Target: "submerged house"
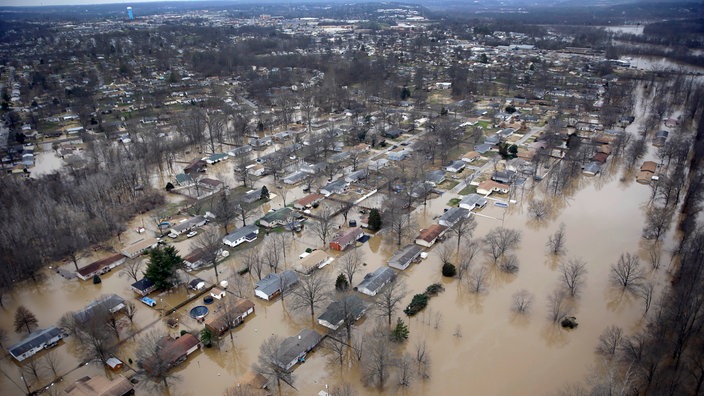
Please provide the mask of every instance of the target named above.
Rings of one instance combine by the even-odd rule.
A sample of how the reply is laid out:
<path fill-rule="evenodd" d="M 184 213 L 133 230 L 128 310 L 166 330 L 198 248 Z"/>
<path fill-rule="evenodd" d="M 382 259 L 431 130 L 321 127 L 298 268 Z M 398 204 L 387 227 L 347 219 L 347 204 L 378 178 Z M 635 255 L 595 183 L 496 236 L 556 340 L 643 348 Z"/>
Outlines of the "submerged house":
<path fill-rule="evenodd" d="M 383 287 L 395 279 L 396 273 L 394 270 L 388 267 L 381 267 L 375 271 L 366 275 L 363 280 L 355 289 L 361 293 L 371 296 L 375 296 Z"/>
<path fill-rule="evenodd" d="M 32 332 L 24 339 L 20 342 L 10 347 L 8 350 L 13 358 L 19 362 L 20 362 L 34 355 L 44 349 L 48 349 L 54 347 L 65 336 L 60 329 L 52 326 L 46 329 L 38 329 Z"/>
<path fill-rule="evenodd" d="M 469 194 L 461 200 L 459 204 L 459 208 L 462 208 L 470 211 L 476 208 L 481 208 L 485 206 L 488 201 L 486 198 L 478 194 Z"/>
<path fill-rule="evenodd" d="M 293 267 L 295 271 L 306 275 L 311 273 L 314 271 L 323 267 L 333 260 L 333 259 L 328 256 L 328 254 L 321 250 L 315 250 L 303 258 Z"/>
<path fill-rule="evenodd" d="M 112 379 L 109 379 L 103 375 L 93 376 L 94 377 L 86 376 L 81 378 L 66 388 L 63 392 L 68 396 L 125 396 L 134 394 L 134 385 L 126 378 L 119 375 Z"/>
<path fill-rule="evenodd" d="M 166 365 L 166 367 L 171 368 L 183 362 L 189 356 L 200 348 L 200 341 L 190 333 L 186 333 L 175 339 L 170 336 L 166 336 L 157 342 L 159 345 L 157 355 L 145 361 L 139 362 L 144 369 L 148 372 L 158 370 L 160 365 Z"/>
<path fill-rule="evenodd" d="M 298 276 L 293 270 L 287 270 L 280 273 L 271 273 L 257 282 L 255 289 L 255 296 L 265 300 L 270 301 L 296 285 L 299 280 Z"/>
<path fill-rule="evenodd" d="M 116 254 L 111 256 L 91 263 L 84 267 L 79 269 L 76 273 L 78 278 L 83 280 L 87 280 L 92 279 L 94 275 L 101 275 L 106 273 L 110 271 L 114 268 L 122 264 L 126 261 L 126 257 L 121 254 Z"/>
<path fill-rule="evenodd" d="M 230 305 L 216 312 L 205 321 L 205 327 L 209 329 L 215 336 L 220 336 L 230 329 L 238 326 L 244 322 L 245 318 L 255 312 L 255 306 L 253 302 L 247 299 L 238 299 L 234 304 L 231 299 L 229 303 Z"/>
<path fill-rule="evenodd" d="M 361 238 L 365 234 L 360 227 L 354 227 L 336 235 L 329 243 L 330 248 L 337 251 L 343 251 L 349 246 L 355 243 L 357 239 Z"/>
<path fill-rule="evenodd" d="M 396 252 L 394 254 L 389 260 L 388 265 L 393 268 L 404 270 L 409 267 L 411 263 L 419 257 L 423 249 L 416 245 L 410 244 L 403 247 Z"/>
<path fill-rule="evenodd" d="M 438 224 L 434 224 L 429 227 L 420 231 L 419 235 L 416 237 L 415 242 L 418 245 L 426 247 L 431 247 L 439 239 L 443 236 L 447 229 L 447 227 L 443 225 Z"/>
<path fill-rule="evenodd" d="M 460 221 L 461 219 L 466 218 L 470 215 L 470 210 L 462 207 L 451 207 L 439 218 L 438 222 L 439 224 L 449 228 L 452 227 Z"/>
<path fill-rule="evenodd" d="M 238 229 L 227 235 L 222 240 L 224 244 L 231 247 L 235 247 L 245 242 L 252 242 L 256 240 L 258 236 L 259 231 L 259 227 L 255 225 L 248 225 Z"/>
<path fill-rule="evenodd" d="M 277 360 L 277 365 L 282 369 L 288 371 L 292 369 L 297 364 L 304 361 L 305 355 L 314 348 L 321 342 L 323 337 L 318 333 L 311 329 L 304 329 L 295 336 L 289 337 L 283 340 L 276 354 Z"/>
<path fill-rule="evenodd" d="M 361 318 L 366 311 L 366 307 L 359 296 L 354 294 L 344 295 L 341 300 L 330 303 L 324 313 L 317 318 L 319 324 L 332 330 L 336 330 L 346 322 L 355 322 Z"/>

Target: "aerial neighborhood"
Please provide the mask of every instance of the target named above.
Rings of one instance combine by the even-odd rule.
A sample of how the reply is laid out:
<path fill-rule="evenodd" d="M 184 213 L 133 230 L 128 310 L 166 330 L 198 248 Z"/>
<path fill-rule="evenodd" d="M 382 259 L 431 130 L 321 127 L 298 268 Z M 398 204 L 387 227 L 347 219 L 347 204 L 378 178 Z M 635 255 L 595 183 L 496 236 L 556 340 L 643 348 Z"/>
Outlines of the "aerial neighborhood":
<path fill-rule="evenodd" d="M 701 301 L 704 297 L 702 205 L 704 194 L 704 70 L 702 63 L 701 4 L 669 2 L 660 8 L 609 1 L 600 5 L 504 4 L 311 3 L 141 2 L 76 6 L 1 6 L 0 117 L 0 293 L 1 395 L 207 395 L 522 394 L 612 394 L 627 388 L 635 394 L 699 394 L 704 377 L 699 349 L 704 341 Z M 510 378 L 498 368 L 512 367 L 523 375 Z"/>

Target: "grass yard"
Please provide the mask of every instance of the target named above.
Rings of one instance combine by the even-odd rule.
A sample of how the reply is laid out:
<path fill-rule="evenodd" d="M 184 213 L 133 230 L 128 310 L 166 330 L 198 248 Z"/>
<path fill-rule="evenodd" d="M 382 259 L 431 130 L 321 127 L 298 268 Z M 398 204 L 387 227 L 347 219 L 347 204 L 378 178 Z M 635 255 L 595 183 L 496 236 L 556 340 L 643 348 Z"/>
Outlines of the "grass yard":
<path fill-rule="evenodd" d="M 476 193 L 477 187 L 473 185 L 467 185 L 465 188 L 460 191 L 459 190 L 459 195 L 468 195 L 474 193 Z"/>

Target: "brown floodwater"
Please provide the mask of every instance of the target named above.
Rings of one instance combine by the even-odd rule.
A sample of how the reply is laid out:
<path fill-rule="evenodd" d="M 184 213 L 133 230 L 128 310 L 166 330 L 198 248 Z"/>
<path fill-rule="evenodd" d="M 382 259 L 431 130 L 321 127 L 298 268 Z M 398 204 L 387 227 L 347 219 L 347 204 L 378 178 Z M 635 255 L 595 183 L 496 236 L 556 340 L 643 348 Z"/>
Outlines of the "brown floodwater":
<path fill-rule="evenodd" d="M 643 211 L 649 197 L 649 187 L 638 184 L 620 166 L 608 165 L 601 176 L 581 179 L 576 190 L 554 199 L 526 189 L 507 210 L 489 204 L 476 215 L 478 226 L 473 237 L 478 240 L 495 227 L 502 226 L 523 231 L 519 249 L 520 271 L 512 276 L 490 269 L 487 291 L 473 295 L 458 279 L 442 279 L 437 245 L 431 249 L 429 256 L 400 274 L 408 286 L 407 305 L 413 294 L 422 292 L 430 283 L 441 282 L 446 290 L 431 299 L 425 311 L 410 319 L 403 316 L 410 328 L 410 339 L 397 348 L 413 353 L 416 343 L 426 342 L 431 360 L 429 380 L 415 379 L 409 388 L 399 387 L 393 374 L 383 390 L 360 385 L 360 369 L 352 357 L 341 368 L 322 347 L 315 350 L 294 372 L 296 390 L 284 385 L 284 395 L 312 395 L 342 382 L 351 383 L 360 395 L 402 394 L 413 395 L 462 394 L 512 395 L 552 394 L 570 382 L 582 382 L 599 360 L 594 351 L 600 333 L 609 325 L 622 326 L 629 334 L 643 325 L 643 307 L 641 301 L 610 286 L 609 270 L 623 252 L 637 253 L 648 270 L 646 244 L 640 236 L 644 224 Z M 232 332 L 233 342 L 226 334 L 217 346 L 197 352 L 175 370 L 179 378 L 171 381 L 168 395 L 220 395 L 255 364 L 261 343 L 273 333 L 286 338 L 309 326 L 324 332 L 305 312 L 289 312 L 286 308 L 291 298 L 269 302 L 254 298 L 251 277 L 245 276 L 247 295 L 255 303 L 257 312 Z M 101 294 L 116 293 L 131 300 L 135 298 L 129 287 L 131 281 L 116 270 L 103 276 L 101 285 L 64 278 L 49 269 L 43 281 L 23 283 L 6 295 L 0 313 L 0 327 L 9 334 L 3 346 L 11 345 L 23 338 L 12 330 L 13 315 L 18 305 L 24 305 L 38 316 L 40 328 L 56 324 L 64 312 L 80 309 Z M 564 222 L 567 234 L 567 258 L 581 258 L 587 263 L 586 282 L 569 313 L 576 316 L 580 327 L 566 332 L 548 320 L 547 296 L 560 285 L 556 261 L 546 254 L 545 241 Z M 169 330 L 160 316 L 161 310 L 175 305 L 192 294 L 183 288 L 154 297 L 159 304 L 153 309 L 138 302 L 134 323 L 120 330 L 122 339 L 144 327 L 174 334 L 181 330 L 199 330 L 202 326 L 188 316 L 188 310 L 203 300 L 197 300 L 178 310 L 179 328 Z M 85 375 L 106 374 L 97 363 L 78 367 L 81 360 L 74 341 L 70 337 L 53 350 L 59 359 L 59 373 L 68 372 L 64 381 L 54 386 L 59 390 Z M 389 236 L 377 235 L 361 246 L 366 264 L 353 283 L 357 284 L 365 273 L 384 265 L 397 248 Z M 7 356 L 0 361 L 0 395 L 24 394 L 18 366 Z M 447 192 L 414 211 L 415 227 L 419 229 L 434 223 L 450 199 L 458 196 Z M 308 247 L 319 247 L 320 241 L 307 228 L 290 240 L 286 268 Z M 532 195 L 549 200 L 554 212 L 544 224 L 529 220 L 526 205 Z M 524 316 L 511 313 L 512 294 L 525 288 L 535 297 L 530 312 Z M 125 342 L 116 355 L 125 361 L 134 357 L 141 334 Z M 377 323 L 375 312 L 368 312 L 352 331 L 359 335 L 371 330 Z M 225 279 L 233 280 L 242 258 L 239 253 L 220 268 Z M 661 289 L 667 282 L 667 254 L 661 270 L 647 273 Z M 29 380 L 32 389 L 51 382 L 50 372 L 44 367 L 38 380 Z M 122 239 L 132 241 L 142 237 L 133 230 L 142 220 L 137 217 Z M 136 395 L 168 394 L 139 384 Z M 109 253 L 97 252 L 80 260 L 83 266 Z M 332 277 L 339 272 L 335 261 L 323 269 Z M 183 254 L 190 252 L 190 239 L 176 245 Z M 213 281 L 212 269 L 192 274 Z M 486 255 L 481 254 L 472 266 L 489 265 Z M 672 231 L 665 237 L 663 252 L 672 246 Z M 299 190 L 287 194 L 288 203 L 303 195 Z M 57 263 L 71 269 L 72 263 Z M 282 205 L 275 200 L 270 207 Z"/>

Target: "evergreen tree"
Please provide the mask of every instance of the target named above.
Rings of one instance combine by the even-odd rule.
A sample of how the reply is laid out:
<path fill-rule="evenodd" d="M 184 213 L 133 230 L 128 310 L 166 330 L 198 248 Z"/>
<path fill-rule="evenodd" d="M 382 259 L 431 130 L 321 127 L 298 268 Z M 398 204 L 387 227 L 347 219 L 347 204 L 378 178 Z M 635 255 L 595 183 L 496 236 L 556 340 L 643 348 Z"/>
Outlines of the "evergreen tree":
<path fill-rule="evenodd" d="M 373 231 L 378 231 L 382 226 L 382 221 L 380 213 L 378 209 L 374 208 L 370 210 L 368 222 L 369 229 Z"/>
<path fill-rule="evenodd" d="M 337 291 L 345 291 L 349 288 L 349 283 L 345 275 L 341 273 L 342 274 L 339 274 L 336 280 L 335 287 Z"/>
<path fill-rule="evenodd" d="M 263 186 L 261 190 L 260 200 L 268 200 L 270 196 L 269 193 L 269 192 L 266 186 Z"/>
<path fill-rule="evenodd" d="M 174 285 L 176 276 L 176 270 L 183 265 L 183 259 L 178 255 L 178 251 L 172 246 L 158 247 L 151 250 L 149 254 L 150 258 L 145 274 L 145 278 L 149 279 L 156 285 L 157 289 L 168 290 Z"/>
<path fill-rule="evenodd" d="M 391 339 L 396 342 L 401 342 L 407 340 L 409 335 L 409 330 L 407 326 L 401 318 L 397 318 L 397 323 L 391 334 Z"/>

